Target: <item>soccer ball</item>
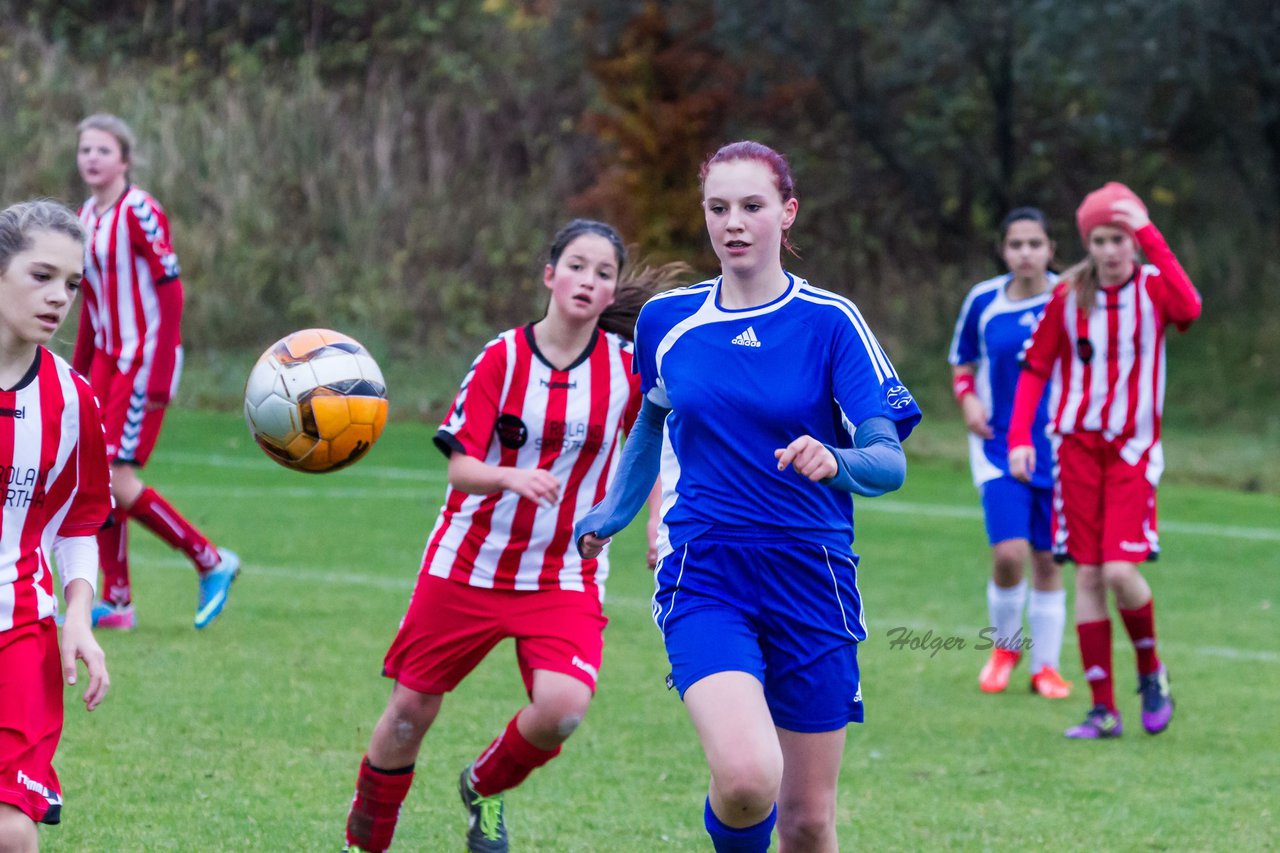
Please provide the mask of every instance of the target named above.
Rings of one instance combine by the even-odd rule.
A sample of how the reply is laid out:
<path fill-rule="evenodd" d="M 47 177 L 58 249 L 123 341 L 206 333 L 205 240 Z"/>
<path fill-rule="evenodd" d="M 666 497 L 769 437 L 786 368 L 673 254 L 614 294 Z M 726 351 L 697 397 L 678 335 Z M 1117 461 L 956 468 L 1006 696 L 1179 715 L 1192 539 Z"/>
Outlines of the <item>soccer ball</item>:
<path fill-rule="evenodd" d="M 359 460 L 379 437 L 386 423 L 388 407 L 384 379 L 376 362 L 355 339 L 327 329 L 306 329 L 290 334 L 269 347 L 258 360 L 248 378 L 245 391 L 245 417 L 254 440 L 273 460 L 291 469 L 313 473 L 331 472 Z"/>

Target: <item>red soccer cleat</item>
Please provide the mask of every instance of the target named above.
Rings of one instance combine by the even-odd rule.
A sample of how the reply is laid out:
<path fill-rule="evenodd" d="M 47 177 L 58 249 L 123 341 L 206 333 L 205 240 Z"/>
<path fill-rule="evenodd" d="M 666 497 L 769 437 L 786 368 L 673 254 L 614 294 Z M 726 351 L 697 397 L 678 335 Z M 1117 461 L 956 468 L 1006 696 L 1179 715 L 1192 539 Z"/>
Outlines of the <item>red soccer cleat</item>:
<path fill-rule="evenodd" d="M 979 678 L 980 687 L 983 692 L 994 693 L 1003 692 L 1007 687 L 1012 671 L 1020 659 L 1022 653 L 997 647 L 992 650 L 991 657 L 981 671 Z"/>
<path fill-rule="evenodd" d="M 1049 699 L 1063 699 L 1070 696 L 1072 683 L 1064 679 L 1057 670 L 1050 666 L 1045 665 L 1031 677 L 1031 691 Z"/>

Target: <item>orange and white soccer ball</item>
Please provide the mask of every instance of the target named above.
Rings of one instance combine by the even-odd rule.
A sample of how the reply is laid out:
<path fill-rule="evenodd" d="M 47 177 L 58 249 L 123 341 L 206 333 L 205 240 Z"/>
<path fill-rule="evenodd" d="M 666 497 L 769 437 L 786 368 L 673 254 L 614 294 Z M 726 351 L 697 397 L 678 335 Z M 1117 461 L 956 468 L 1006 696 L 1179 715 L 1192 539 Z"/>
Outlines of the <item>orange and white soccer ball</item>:
<path fill-rule="evenodd" d="M 358 461 L 381 435 L 387 419 L 388 407 L 385 384 L 380 368 L 366 349 L 351 337 L 326 329 L 306 329 L 290 334 L 268 348 L 258 360 L 248 378 L 245 391 L 245 417 L 254 440 L 275 461 L 294 470 L 315 473 L 333 471 Z"/>

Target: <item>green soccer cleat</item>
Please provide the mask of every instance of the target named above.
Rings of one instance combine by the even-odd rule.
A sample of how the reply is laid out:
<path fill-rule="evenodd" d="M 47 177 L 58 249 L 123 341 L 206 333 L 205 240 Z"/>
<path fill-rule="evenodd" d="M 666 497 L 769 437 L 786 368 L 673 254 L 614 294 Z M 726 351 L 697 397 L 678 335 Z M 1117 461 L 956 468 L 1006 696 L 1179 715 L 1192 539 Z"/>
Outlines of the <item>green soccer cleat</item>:
<path fill-rule="evenodd" d="M 472 787 L 469 778 L 471 767 L 463 768 L 459 781 L 459 792 L 463 802 L 469 812 L 469 823 L 467 835 L 467 850 L 471 853 L 507 853 L 509 849 L 508 838 L 504 820 L 503 798 L 501 794 L 486 797 L 478 794 Z"/>

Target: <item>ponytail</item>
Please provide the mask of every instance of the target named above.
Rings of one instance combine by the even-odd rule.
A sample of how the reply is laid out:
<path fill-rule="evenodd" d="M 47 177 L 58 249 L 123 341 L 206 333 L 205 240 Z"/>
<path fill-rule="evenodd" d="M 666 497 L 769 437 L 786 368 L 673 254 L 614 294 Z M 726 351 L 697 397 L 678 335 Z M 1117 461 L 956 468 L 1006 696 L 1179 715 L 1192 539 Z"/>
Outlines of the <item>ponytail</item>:
<path fill-rule="evenodd" d="M 613 303 L 598 317 L 597 325 L 605 331 L 617 334 L 629 341 L 634 341 L 636 320 L 643 305 L 655 294 L 681 285 L 681 279 L 692 272 L 692 267 L 682 262 L 672 262 L 653 267 L 641 262 L 624 273 L 617 286 Z"/>

